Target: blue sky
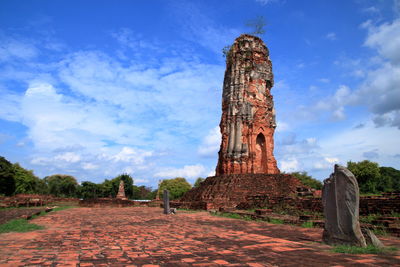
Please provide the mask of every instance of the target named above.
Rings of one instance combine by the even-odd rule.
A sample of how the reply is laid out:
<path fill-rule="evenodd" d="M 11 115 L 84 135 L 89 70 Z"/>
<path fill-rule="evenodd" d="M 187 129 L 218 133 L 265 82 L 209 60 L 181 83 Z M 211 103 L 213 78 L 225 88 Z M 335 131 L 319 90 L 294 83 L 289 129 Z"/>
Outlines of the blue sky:
<path fill-rule="evenodd" d="M 159 179 L 183 176 L 193 183 L 196 178 L 212 175 L 216 167 L 220 138 L 218 126 L 221 114 L 221 94 L 225 64 L 221 50 L 242 33 L 250 32 L 245 23 L 258 16 L 266 17 L 266 33 L 261 36 L 270 50 L 275 80 L 273 89 L 278 127 L 275 134 L 275 154 L 281 171 L 306 171 L 321 180 L 329 176 L 334 164 L 368 159 L 400 170 L 400 1 L 381 0 L 305 1 L 284 0 L 156 1 L 16 1 L 0 0 L 0 155 L 29 169 L 40 177 L 57 173 L 74 175 L 79 181 L 100 182 L 124 172 L 133 175 L 136 184 L 155 187 Z"/>

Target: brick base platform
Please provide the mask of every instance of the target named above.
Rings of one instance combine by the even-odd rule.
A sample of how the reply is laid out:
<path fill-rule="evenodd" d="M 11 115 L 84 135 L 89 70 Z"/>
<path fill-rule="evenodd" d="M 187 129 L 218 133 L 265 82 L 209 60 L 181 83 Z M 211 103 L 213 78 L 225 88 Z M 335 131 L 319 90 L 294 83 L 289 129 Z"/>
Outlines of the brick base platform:
<path fill-rule="evenodd" d="M 174 206 L 179 206 L 184 208 L 197 209 L 203 209 L 207 210 L 223 208 L 236 207 L 248 202 L 250 197 L 259 196 L 263 196 L 268 195 L 269 197 L 288 196 L 295 196 L 297 192 L 297 188 L 302 186 L 299 180 L 293 176 L 286 174 L 232 174 L 230 175 L 225 175 L 209 177 L 201 183 L 199 187 L 193 188 L 182 197 L 179 203 L 173 203 Z"/>

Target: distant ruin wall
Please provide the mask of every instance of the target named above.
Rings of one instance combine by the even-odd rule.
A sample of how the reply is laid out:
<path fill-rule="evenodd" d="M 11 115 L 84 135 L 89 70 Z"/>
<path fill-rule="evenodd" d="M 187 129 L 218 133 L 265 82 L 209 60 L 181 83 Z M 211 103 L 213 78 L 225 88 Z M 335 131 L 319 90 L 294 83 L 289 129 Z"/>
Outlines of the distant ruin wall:
<path fill-rule="evenodd" d="M 302 211 L 323 212 L 322 199 L 310 197 L 305 198 L 291 197 L 279 197 L 257 196 L 249 196 L 246 202 L 240 204 L 238 208 L 244 209 L 261 208 L 272 208 L 275 206 L 279 206 Z M 395 194 L 392 196 L 360 197 L 359 208 L 359 213 L 363 216 L 371 214 L 390 214 L 393 212 L 400 213 L 400 195 L 396 196 Z"/>

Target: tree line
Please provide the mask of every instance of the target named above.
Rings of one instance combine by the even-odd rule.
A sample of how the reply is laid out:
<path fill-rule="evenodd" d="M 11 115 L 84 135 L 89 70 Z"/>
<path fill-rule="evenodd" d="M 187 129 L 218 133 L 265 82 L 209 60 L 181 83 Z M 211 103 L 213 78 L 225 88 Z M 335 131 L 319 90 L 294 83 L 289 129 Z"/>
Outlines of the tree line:
<path fill-rule="evenodd" d="M 148 200 L 155 199 L 158 193 L 162 199 L 162 193 L 164 189 L 169 190 L 171 199 L 176 199 L 180 197 L 185 193 L 192 188 L 191 184 L 187 182 L 185 178 L 179 177 L 172 179 L 166 179 L 162 181 L 157 189 L 153 190 L 151 187 L 134 185 L 134 179 L 128 174 L 121 174 L 114 178 L 110 179 L 106 179 L 101 183 L 94 183 L 90 181 L 84 181 L 79 184 L 74 176 L 69 175 L 57 174 L 44 177 L 42 180 L 34 174 L 32 170 L 28 170 L 24 168 L 18 163 L 12 163 L 0 155 L 0 195 L 10 196 L 18 194 L 31 194 L 52 195 L 58 197 L 68 197 L 88 199 L 88 198 L 115 197 L 118 192 L 120 181 L 124 181 L 125 194 L 127 198 L 132 199 Z M 195 186 L 199 185 L 203 178 L 197 178 Z"/>
<path fill-rule="evenodd" d="M 378 163 L 367 160 L 357 162 L 353 162 L 351 161 L 347 162 L 347 168 L 353 173 L 357 180 L 360 191 L 360 193 L 365 194 L 375 194 L 387 192 L 400 191 L 400 170 L 390 167 L 380 167 Z M 290 174 L 295 176 L 305 185 L 318 190 L 323 188 L 321 187 L 323 186 L 322 182 L 312 177 L 305 172 L 294 172 Z"/>
<path fill-rule="evenodd" d="M 10 196 L 18 194 L 31 194 L 52 195 L 58 197 L 71 197 L 88 199 L 89 198 L 115 197 L 118 192 L 120 181 L 124 181 L 126 197 L 130 199 L 137 199 L 148 200 L 155 199 L 158 193 L 161 199 L 164 188 L 169 190 L 170 199 L 178 199 L 191 189 L 192 185 L 184 178 L 180 177 L 162 180 L 158 188 L 154 190 L 150 187 L 134 185 L 134 179 L 128 174 L 121 174 L 114 178 L 110 179 L 106 179 L 101 183 L 95 183 L 88 181 L 83 181 L 80 185 L 77 181 L 76 178 L 70 175 L 56 174 L 45 177 L 41 179 L 35 175 L 32 170 L 28 170 L 24 168 L 17 163 L 12 164 L 5 158 L 0 156 L 0 195 Z M 400 191 L 400 171 L 391 167 L 380 167 L 377 163 L 366 160 L 359 162 L 347 162 L 347 168 L 356 176 L 361 194 L 372 194 L 396 191 Z M 291 174 L 295 176 L 305 185 L 315 189 L 322 189 L 322 183 L 305 172 L 292 172 Z M 194 188 L 198 186 L 205 180 L 199 176 L 194 184 Z"/>

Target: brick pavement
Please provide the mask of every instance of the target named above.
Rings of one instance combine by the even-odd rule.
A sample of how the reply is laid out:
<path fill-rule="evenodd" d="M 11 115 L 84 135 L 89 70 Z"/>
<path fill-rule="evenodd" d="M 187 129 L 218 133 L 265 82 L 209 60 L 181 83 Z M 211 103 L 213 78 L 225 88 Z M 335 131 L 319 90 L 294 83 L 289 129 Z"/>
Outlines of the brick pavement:
<path fill-rule="evenodd" d="M 321 230 L 301 228 L 287 225 L 275 225 L 262 222 L 250 222 L 212 216 L 205 212 L 179 212 L 175 215 L 163 215 L 161 208 L 133 207 L 129 208 L 78 208 L 60 211 L 36 218 L 32 222 L 46 227 L 45 229 L 27 233 L 8 233 L 0 235 L 0 266 L 141 266 L 145 267 L 156 266 L 318 266 L 394 266 L 400 262 L 399 252 L 395 255 L 348 255 L 329 252 L 330 247 L 321 243 Z M 399 247 L 400 240 L 395 238 L 385 238 L 383 243 Z"/>

